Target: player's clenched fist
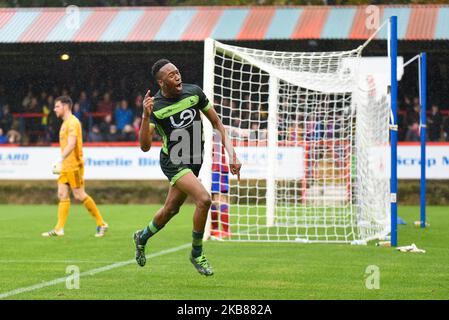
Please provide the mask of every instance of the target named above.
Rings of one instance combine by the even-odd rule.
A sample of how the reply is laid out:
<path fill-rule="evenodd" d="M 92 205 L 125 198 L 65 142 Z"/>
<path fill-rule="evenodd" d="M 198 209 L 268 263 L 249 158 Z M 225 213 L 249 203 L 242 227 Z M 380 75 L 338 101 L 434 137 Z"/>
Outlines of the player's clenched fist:
<path fill-rule="evenodd" d="M 153 110 L 154 100 L 154 98 L 150 96 L 150 90 L 148 90 L 144 98 L 143 103 L 143 113 L 144 117 L 149 117 L 151 114 Z"/>
<path fill-rule="evenodd" d="M 230 164 L 231 173 L 234 175 L 237 175 L 238 181 L 240 181 L 240 172 L 242 165 L 239 163 L 232 163 L 234 164 Z"/>
<path fill-rule="evenodd" d="M 232 152 L 232 161 L 230 164 L 230 168 L 231 172 L 233 175 L 237 175 L 238 181 L 240 181 L 240 172 L 242 165 L 238 158 L 237 157 L 234 150 Z"/>

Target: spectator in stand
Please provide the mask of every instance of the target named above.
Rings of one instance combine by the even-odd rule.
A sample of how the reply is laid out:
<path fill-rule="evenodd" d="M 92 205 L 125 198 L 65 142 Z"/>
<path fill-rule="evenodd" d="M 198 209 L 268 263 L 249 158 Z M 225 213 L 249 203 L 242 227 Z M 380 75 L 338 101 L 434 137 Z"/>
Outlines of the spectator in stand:
<path fill-rule="evenodd" d="M 251 107 L 249 102 L 246 102 L 241 105 L 240 115 L 242 122 L 241 120 L 241 125 L 240 123 L 242 129 L 250 129 L 250 120 L 251 116 L 250 113 L 250 109 Z"/>
<path fill-rule="evenodd" d="M 8 104 L 4 104 L 1 111 L 0 122 L 0 127 L 2 127 L 6 133 L 7 132 L 11 129 L 14 120 L 12 115 L 10 111 L 10 108 Z"/>
<path fill-rule="evenodd" d="M 232 111 L 238 109 L 237 104 L 234 100 L 231 103 L 230 99 L 224 98 L 222 101 L 222 103 L 219 114 L 220 114 L 224 126 L 230 126 L 231 124 L 232 119 L 231 118 Z"/>
<path fill-rule="evenodd" d="M 68 88 L 63 88 L 61 92 L 61 95 L 64 96 L 70 96 L 70 92 Z"/>
<path fill-rule="evenodd" d="M 11 144 L 16 144 L 20 143 L 21 139 L 21 135 L 17 130 L 13 129 L 12 129 L 7 132 L 8 141 Z"/>
<path fill-rule="evenodd" d="M 54 97 L 53 95 L 49 95 L 47 98 L 47 104 L 50 110 L 53 110 L 54 108 Z"/>
<path fill-rule="evenodd" d="M 21 111 L 29 112 L 27 111 L 29 108 L 30 104 L 33 97 L 33 94 L 31 90 L 30 89 L 27 93 L 27 94 L 22 101 L 22 109 L 18 110 L 15 111 L 19 112 L 23 112 Z"/>
<path fill-rule="evenodd" d="M 40 93 L 40 97 L 39 104 L 42 105 L 47 101 L 47 97 L 48 95 L 46 91 L 45 90 Z"/>
<path fill-rule="evenodd" d="M 142 119 L 140 118 L 142 117 L 136 117 L 133 122 L 132 127 L 133 125 L 133 128 L 136 138 L 139 136 L 140 128 Z"/>
<path fill-rule="evenodd" d="M 78 117 L 83 119 L 83 125 L 89 137 L 95 130 L 94 141 L 99 141 L 98 133 L 103 134 L 102 141 L 109 135 L 112 123 L 117 126 L 118 135 L 113 135 L 117 140 L 130 140 L 133 136 L 138 137 L 141 120 L 137 115 L 141 115 L 143 96 L 138 92 L 133 93 L 124 84 L 128 85 L 135 82 L 130 80 L 122 81 L 115 78 L 113 82 L 107 80 L 99 82 L 99 74 L 92 76 L 91 81 L 86 83 L 64 83 L 57 86 L 42 87 L 40 91 L 36 90 L 38 86 L 28 85 L 24 87 L 26 95 L 23 99 L 17 101 L 5 93 L 5 89 L 12 92 L 12 88 L 0 85 L 0 126 L 3 130 L 4 135 L 10 136 L 9 131 L 14 128 L 19 135 L 19 118 L 14 118 L 11 113 L 12 109 L 8 106 L 7 101 L 14 101 L 13 113 L 26 112 L 41 113 L 45 115 L 41 118 L 24 118 L 25 132 L 20 132 L 27 142 L 26 135 L 32 133 L 31 142 L 36 142 L 39 133 L 45 129 L 45 142 L 56 142 L 61 121 L 54 117 L 53 106 L 53 92 L 58 95 L 70 92 L 74 95 L 79 92 L 78 104 L 82 117 L 78 112 L 78 106 L 74 104 L 74 114 Z M 267 125 L 268 105 L 263 95 L 243 93 L 232 97 L 214 96 L 215 107 L 225 125 L 233 126 L 229 133 L 242 140 L 262 139 L 262 131 L 266 131 Z M 418 139 L 420 116 L 420 109 L 419 98 L 404 93 L 400 104 L 399 129 L 400 140 L 414 141 Z M 443 116 L 437 105 L 433 105 L 428 118 L 428 137 L 429 141 L 449 140 L 449 117 Z M 338 123 L 321 127 L 319 122 L 310 125 L 308 136 L 303 139 L 310 139 L 319 138 L 321 131 L 323 137 L 336 137 L 343 132 L 337 127 Z M 278 121 L 280 133 L 294 137 L 295 133 L 286 124 L 291 122 L 289 109 L 281 109 Z M 87 118 L 85 112 L 94 112 L 97 111 L 111 113 L 109 117 L 99 117 Z M 18 141 L 17 135 L 12 134 L 14 141 Z M 156 133 L 153 140 L 161 140 Z M 133 131 L 132 135 L 127 125 L 131 125 Z M 117 107 L 115 102 L 123 97 Z M 111 94 L 113 87 L 115 95 Z"/>
<path fill-rule="evenodd" d="M 398 112 L 398 140 L 400 141 L 404 141 L 407 129 L 407 123 L 406 123 L 409 110 L 412 110 L 411 102 L 408 96 L 404 95 L 402 100 L 399 105 Z"/>
<path fill-rule="evenodd" d="M 103 140 L 103 136 L 98 125 L 97 126 L 96 124 L 92 126 L 92 129 L 90 133 L 89 131 L 88 140 L 90 142 L 102 142 Z"/>
<path fill-rule="evenodd" d="M 233 126 L 242 129 L 249 129 L 250 121 L 250 114 L 248 110 L 244 109 L 242 110 L 234 110 L 232 113 L 232 121 L 231 126 Z"/>
<path fill-rule="evenodd" d="M 415 123 L 419 123 L 420 121 L 420 116 L 419 112 L 420 112 L 419 98 L 418 101 L 417 101 L 415 97 L 414 102 L 419 102 L 418 103 L 414 103 L 413 108 L 408 110 L 407 113 L 406 120 L 406 124 L 407 126 L 411 126 Z"/>
<path fill-rule="evenodd" d="M 109 135 L 110 129 L 110 128 L 113 124 L 112 120 L 112 116 L 113 115 L 109 114 L 105 116 L 103 122 L 101 122 L 99 127 L 100 129 L 101 134 L 103 135 L 103 139 L 104 141 L 108 141 L 107 136 Z"/>
<path fill-rule="evenodd" d="M 78 102 L 73 104 L 73 108 L 72 112 L 75 117 L 80 121 L 82 129 L 82 135 L 85 136 L 88 131 L 86 128 L 87 126 L 85 125 L 84 116 L 81 110 L 80 104 Z"/>
<path fill-rule="evenodd" d="M 415 109 L 415 108 L 420 106 L 420 101 L 419 97 L 414 97 L 413 100 L 412 108 Z"/>
<path fill-rule="evenodd" d="M 239 139 L 240 137 L 240 124 L 241 122 L 239 118 L 233 118 L 232 121 L 230 131 L 230 136 L 233 138 Z"/>
<path fill-rule="evenodd" d="M 72 111 L 74 116 L 81 122 L 82 122 L 82 117 L 83 119 L 81 108 L 79 103 L 74 103 L 73 107 L 73 111 Z"/>
<path fill-rule="evenodd" d="M 403 141 L 405 140 L 406 128 L 408 126 L 406 126 L 404 113 L 400 112 L 399 114 L 398 112 L 398 139 L 399 141 Z"/>
<path fill-rule="evenodd" d="M 260 138 L 259 137 L 259 123 L 257 122 L 252 122 L 250 126 L 250 130 L 249 139 L 250 142 L 256 143 L 258 142 Z"/>
<path fill-rule="evenodd" d="M 111 99 L 111 96 L 109 92 L 106 92 L 103 96 L 103 100 L 98 103 L 98 105 L 97 112 L 108 113 L 112 114 L 112 113 L 114 109 L 114 103 Z"/>
<path fill-rule="evenodd" d="M 143 111 L 143 97 L 141 93 L 138 93 L 136 97 L 135 96 L 134 104 L 133 113 L 137 115 L 137 114 L 141 114 Z"/>
<path fill-rule="evenodd" d="M 46 91 L 42 91 L 40 95 L 39 106 L 40 104 L 42 112 L 44 115 L 42 118 L 42 124 L 43 126 L 47 126 L 48 122 L 48 116 L 52 109 L 48 104 L 48 97 L 49 97 Z"/>
<path fill-rule="evenodd" d="M 2 127 L 0 127 L 0 145 L 5 144 L 9 143 L 8 142 L 8 137 L 5 135 Z"/>
<path fill-rule="evenodd" d="M 250 117 L 251 123 L 255 123 L 254 122 L 258 123 L 258 127 L 260 124 L 260 120 L 259 122 L 260 114 L 257 112 L 253 113 L 252 113 Z M 250 127 L 252 127 L 251 125 Z"/>
<path fill-rule="evenodd" d="M 62 123 L 57 117 L 54 111 L 54 96 L 50 94 L 47 98 L 47 101 L 43 108 L 47 108 L 51 111 L 48 115 L 48 122 L 47 126 L 46 131 L 47 142 L 58 142 L 59 140 L 59 130 Z"/>
<path fill-rule="evenodd" d="M 59 96 L 60 94 L 59 89 L 55 84 L 52 88 L 52 89 L 50 94 L 54 96 Z"/>
<path fill-rule="evenodd" d="M 259 113 L 260 129 L 267 129 L 268 125 L 268 105 L 265 103 L 261 105 Z"/>
<path fill-rule="evenodd" d="M 417 122 L 416 122 L 411 125 L 410 125 L 406 134 L 405 140 L 408 141 L 420 141 L 419 123 Z"/>
<path fill-rule="evenodd" d="M 91 94 L 91 107 L 92 107 L 91 111 L 95 112 L 98 111 L 98 105 L 100 102 L 99 94 L 99 90 L 98 89 L 94 89 Z"/>
<path fill-rule="evenodd" d="M 105 141 L 110 142 L 114 142 L 121 141 L 121 136 L 117 129 L 117 126 L 113 124 L 109 126 L 109 132 L 106 137 Z"/>
<path fill-rule="evenodd" d="M 233 112 L 232 120 L 231 125 L 233 128 L 240 129 L 241 121 L 240 117 L 238 116 L 238 112 Z"/>
<path fill-rule="evenodd" d="M 299 123 L 289 124 L 286 136 L 286 140 L 288 141 L 289 145 L 298 145 L 298 144 L 302 139 L 302 131 L 299 124 L 297 124 Z"/>
<path fill-rule="evenodd" d="M 43 115 L 41 119 L 41 125 L 44 132 L 44 140 L 45 142 L 49 142 L 51 139 L 50 134 L 48 130 L 49 120 L 49 116 L 52 111 L 48 105 L 47 100 L 48 99 L 45 93 L 45 100 L 42 100 L 42 104 L 41 102 L 42 108 L 42 113 Z M 41 95 L 41 99 L 43 96 L 44 95 Z"/>
<path fill-rule="evenodd" d="M 439 107 L 435 104 L 433 104 L 431 108 L 431 113 L 427 120 L 428 120 L 428 127 L 427 129 L 429 133 L 429 140 L 432 141 L 439 141 L 441 137 L 441 130 L 443 122 L 443 118 L 439 110 Z"/>
<path fill-rule="evenodd" d="M 83 118 L 82 126 L 85 131 L 88 131 L 89 129 L 92 125 L 94 121 L 94 119 L 90 113 L 93 111 L 92 108 L 92 104 L 90 100 L 88 99 L 87 94 L 85 90 L 82 90 L 79 95 L 78 102 L 80 106 L 81 117 Z"/>
<path fill-rule="evenodd" d="M 221 105 L 220 101 L 221 101 L 220 97 L 217 95 L 214 96 L 214 101 L 213 106 L 214 104 L 214 110 L 215 108 L 218 114 L 222 114 Z"/>
<path fill-rule="evenodd" d="M 403 126 L 405 132 L 402 132 L 403 137 L 405 141 L 417 141 L 412 139 L 414 139 L 414 131 L 412 128 L 415 124 L 419 124 L 420 120 L 420 116 L 419 112 L 420 108 L 419 104 L 413 104 L 415 105 L 410 105 L 406 111 L 405 119 L 406 120 L 401 123 Z M 416 102 L 416 99 L 414 99 L 414 102 Z"/>
<path fill-rule="evenodd" d="M 447 116 L 444 121 L 443 126 L 444 137 L 445 141 L 449 142 L 449 116 Z"/>
<path fill-rule="evenodd" d="M 404 109 L 407 113 L 408 111 L 413 109 L 412 103 L 410 99 L 407 95 L 404 96 L 403 105 L 403 111 Z"/>
<path fill-rule="evenodd" d="M 137 136 L 136 138 L 135 132 L 133 128 L 130 124 L 126 124 L 122 131 L 121 140 L 121 141 L 125 141 L 129 142 L 133 141 L 137 141 Z"/>
<path fill-rule="evenodd" d="M 140 129 L 142 119 L 138 116 L 139 117 L 134 118 L 132 125 L 135 136 L 136 141 L 138 141 L 138 140 Z M 161 141 L 162 139 L 160 135 L 159 135 L 157 131 L 156 130 L 153 137 L 153 141 Z"/>
<path fill-rule="evenodd" d="M 70 92 L 68 93 L 74 96 L 76 95 L 79 96 L 79 92 L 76 85 L 75 85 L 72 81 L 68 90 Z"/>
<path fill-rule="evenodd" d="M 0 85 L 0 117 L 1 115 L 1 110 L 2 106 L 6 104 L 7 102 L 6 98 L 5 89 L 3 85 Z"/>
<path fill-rule="evenodd" d="M 131 110 L 129 110 L 128 106 L 128 102 L 126 99 L 122 99 L 120 103 L 115 112 L 115 122 L 117 126 L 117 129 L 122 132 L 125 126 L 127 125 L 131 125 L 133 120 L 133 114 Z"/>
<path fill-rule="evenodd" d="M 26 119 L 26 129 L 28 130 L 29 136 L 28 134 L 29 142 L 32 143 L 37 143 L 39 139 L 39 135 L 42 130 L 42 128 L 41 124 L 42 118 L 41 117 L 37 117 L 37 113 L 38 114 L 42 113 L 42 109 L 40 108 L 38 100 L 36 97 L 32 97 L 29 104 L 27 109 L 25 110 L 27 113 L 31 113 L 36 114 L 36 117 L 33 117 Z"/>
<path fill-rule="evenodd" d="M 30 100 L 30 101 L 27 105 L 25 112 L 30 113 L 40 113 L 39 103 L 37 98 L 33 96 Z"/>
<path fill-rule="evenodd" d="M 87 94 L 85 90 L 84 90 L 80 92 L 80 96 L 79 97 L 78 102 L 80 106 L 80 109 L 82 113 L 88 113 L 92 111 L 92 105 L 90 101 L 87 96 Z"/>

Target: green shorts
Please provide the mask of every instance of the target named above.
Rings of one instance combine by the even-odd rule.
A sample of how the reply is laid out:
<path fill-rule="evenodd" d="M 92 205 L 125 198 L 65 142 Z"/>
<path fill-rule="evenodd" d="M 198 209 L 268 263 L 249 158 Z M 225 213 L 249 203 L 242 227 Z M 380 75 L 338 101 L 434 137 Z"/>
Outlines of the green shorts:
<path fill-rule="evenodd" d="M 160 165 L 163 172 L 168 179 L 171 185 L 175 185 L 176 181 L 183 176 L 189 172 L 191 172 L 197 177 L 198 177 L 202 164 L 173 164 L 168 155 L 161 151 L 160 156 Z"/>

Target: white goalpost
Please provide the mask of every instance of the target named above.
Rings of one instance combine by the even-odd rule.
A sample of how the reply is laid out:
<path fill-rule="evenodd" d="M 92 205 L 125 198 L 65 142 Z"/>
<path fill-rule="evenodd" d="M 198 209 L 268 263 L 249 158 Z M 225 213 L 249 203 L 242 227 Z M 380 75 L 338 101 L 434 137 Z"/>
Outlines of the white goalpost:
<path fill-rule="evenodd" d="M 391 195 L 390 120 L 392 112 L 390 100 L 390 63 L 388 58 L 362 59 L 363 45 L 351 51 L 331 52 L 286 52 L 252 49 L 224 44 L 208 38 L 205 43 L 204 89 L 223 122 L 243 164 L 240 183 L 231 175 L 226 201 L 229 207 L 229 235 L 221 239 L 233 241 L 275 241 L 341 243 L 363 244 L 374 239 L 385 239 L 391 232 Z M 210 191 L 212 170 L 212 143 L 206 143 L 203 168 L 201 174 L 202 181 Z M 205 126 L 205 141 L 212 141 L 212 127 Z M 211 233 L 208 227 L 206 237 Z"/>

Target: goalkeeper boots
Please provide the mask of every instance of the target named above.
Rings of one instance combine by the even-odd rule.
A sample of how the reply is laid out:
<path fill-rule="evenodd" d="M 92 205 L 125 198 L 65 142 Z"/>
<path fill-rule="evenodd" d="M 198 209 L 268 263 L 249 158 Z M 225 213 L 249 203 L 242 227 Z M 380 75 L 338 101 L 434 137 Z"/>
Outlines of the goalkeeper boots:
<path fill-rule="evenodd" d="M 200 274 L 207 276 L 212 276 L 213 274 L 213 269 L 212 267 L 206 258 L 202 253 L 199 257 L 195 258 L 192 256 L 190 256 L 190 260 L 191 262 Z"/>
<path fill-rule="evenodd" d="M 46 232 L 42 233 L 41 235 L 44 237 L 53 237 L 64 236 L 64 229 L 60 229 L 60 230 L 53 229 L 53 230 Z"/>
<path fill-rule="evenodd" d="M 143 231 L 139 230 L 135 232 L 133 237 L 136 249 L 135 254 L 135 258 L 138 265 L 142 267 L 145 266 L 146 262 L 145 249 L 145 245 L 141 244 L 141 239 L 140 237 Z"/>
<path fill-rule="evenodd" d="M 109 224 L 105 223 L 101 226 L 97 226 L 96 228 L 96 232 L 95 237 L 102 237 L 104 236 L 106 231 L 107 231 L 109 226 L 107 225 Z"/>

